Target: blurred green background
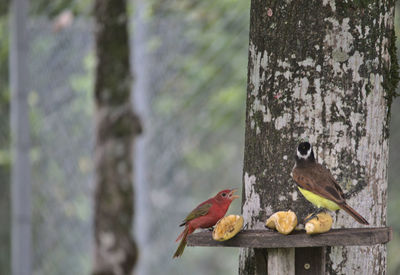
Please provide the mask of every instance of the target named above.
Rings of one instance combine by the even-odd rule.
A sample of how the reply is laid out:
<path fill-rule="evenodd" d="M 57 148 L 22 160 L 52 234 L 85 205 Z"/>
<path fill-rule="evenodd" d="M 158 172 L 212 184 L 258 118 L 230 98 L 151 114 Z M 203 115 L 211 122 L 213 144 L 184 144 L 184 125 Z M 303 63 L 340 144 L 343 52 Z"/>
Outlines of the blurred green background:
<path fill-rule="evenodd" d="M 228 0 L 210 1 L 187 0 L 137 1 L 131 8 L 132 64 L 135 77 L 135 106 L 142 118 L 145 132 L 137 142 L 135 159 L 137 200 L 136 204 L 135 235 L 140 247 L 140 258 L 136 274 L 194 274 L 236 274 L 238 266 L 238 249 L 192 248 L 186 250 L 183 259 L 171 260 L 176 245 L 175 241 L 180 229 L 177 225 L 190 209 L 223 188 L 241 188 L 244 134 L 249 14 L 249 1 Z M 92 94 L 94 61 L 93 24 L 90 16 L 91 0 L 32 0 L 28 26 L 28 72 L 30 128 L 32 147 L 30 154 L 32 165 L 33 264 L 34 274 L 89 274 L 92 256 L 92 211 L 93 173 L 92 164 L 93 142 L 93 109 Z M 2 223 L 0 230 L 0 274 L 10 274 L 10 141 L 9 113 L 10 96 L 8 67 L 10 27 L 7 0 L 0 3 L 0 216 Z M 393 103 L 390 144 L 388 224 L 394 228 L 394 236 L 388 247 L 389 275 L 400 274 L 400 186 L 400 104 L 398 99 Z M 240 213 L 240 201 L 235 201 L 228 213 Z M 398 16 L 395 21 L 397 38 L 400 36 Z"/>

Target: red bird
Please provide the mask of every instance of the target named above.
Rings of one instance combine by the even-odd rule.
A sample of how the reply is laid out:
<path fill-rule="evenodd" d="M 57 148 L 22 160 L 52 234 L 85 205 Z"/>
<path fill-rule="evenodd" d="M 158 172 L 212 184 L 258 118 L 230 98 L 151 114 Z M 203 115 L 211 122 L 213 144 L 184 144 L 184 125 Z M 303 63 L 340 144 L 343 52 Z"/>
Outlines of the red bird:
<path fill-rule="evenodd" d="M 200 204 L 185 218 L 183 222 L 180 226 L 185 226 L 185 228 L 182 232 L 178 237 L 176 241 L 182 240 L 181 241 L 173 257 L 174 258 L 180 257 L 182 255 L 187 243 L 187 236 L 194 232 L 198 228 L 209 228 L 215 225 L 226 213 L 231 203 L 235 199 L 240 197 L 233 194 L 238 190 L 234 189 L 230 190 L 229 189 L 221 191 L 215 196 Z"/>

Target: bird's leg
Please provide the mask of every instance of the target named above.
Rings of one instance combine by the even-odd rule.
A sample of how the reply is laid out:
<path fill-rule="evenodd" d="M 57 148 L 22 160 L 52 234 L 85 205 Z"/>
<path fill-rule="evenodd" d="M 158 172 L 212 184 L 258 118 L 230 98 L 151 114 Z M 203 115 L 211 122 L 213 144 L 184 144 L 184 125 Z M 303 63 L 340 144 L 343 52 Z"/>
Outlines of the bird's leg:
<path fill-rule="evenodd" d="M 318 220 L 318 216 L 317 215 L 322 212 L 325 212 L 325 209 L 323 208 L 317 208 L 309 217 L 304 220 L 304 224 L 305 224 L 309 221 L 314 218 L 317 218 Z"/>

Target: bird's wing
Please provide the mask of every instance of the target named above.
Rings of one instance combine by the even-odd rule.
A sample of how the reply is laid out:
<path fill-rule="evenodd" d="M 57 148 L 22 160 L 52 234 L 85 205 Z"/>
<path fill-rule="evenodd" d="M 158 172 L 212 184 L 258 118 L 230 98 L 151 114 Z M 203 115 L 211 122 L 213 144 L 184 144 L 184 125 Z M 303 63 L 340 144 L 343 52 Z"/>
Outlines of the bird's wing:
<path fill-rule="evenodd" d="M 340 186 L 336 181 L 332 174 L 331 173 L 327 168 L 320 164 L 317 164 L 318 169 L 322 172 L 320 173 L 324 173 L 329 177 L 329 181 L 332 185 L 333 184 L 335 191 L 333 192 L 337 192 L 339 193 L 339 197 L 343 200 L 344 200 L 344 195 L 343 191 Z"/>
<path fill-rule="evenodd" d="M 300 187 L 313 193 L 320 196 L 335 202 L 340 205 L 345 202 L 343 195 L 343 191 L 339 185 L 335 180 L 329 170 L 320 164 L 316 163 L 313 169 L 304 169 L 296 167 L 292 170 L 293 178 Z"/>
<path fill-rule="evenodd" d="M 182 224 L 179 225 L 182 226 L 186 224 L 188 222 L 198 217 L 206 215 L 209 211 L 212 205 L 211 203 L 203 203 L 205 204 L 201 204 L 188 214 L 188 215 L 184 220 Z"/>

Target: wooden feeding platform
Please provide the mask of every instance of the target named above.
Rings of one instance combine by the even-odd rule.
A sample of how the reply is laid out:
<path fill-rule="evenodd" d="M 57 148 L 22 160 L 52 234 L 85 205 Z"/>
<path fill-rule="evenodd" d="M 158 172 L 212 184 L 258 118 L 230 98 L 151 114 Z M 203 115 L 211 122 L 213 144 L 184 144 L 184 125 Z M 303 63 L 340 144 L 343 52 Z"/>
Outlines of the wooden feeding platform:
<path fill-rule="evenodd" d="M 188 246 L 204 246 L 227 247 L 260 248 L 282 248 L 305 247 L 336 246 L 364 246 L 380 244 L 389 242 L 392 237 L 392 229 L 389 227 L 379 227 L 377 228 L 355 228 L 333 229 L 326 233 L 314 235 L 307 235 L 304 230 L 299 231 L 295 231 L 288 235 L 284 235 L 272 230 L 243 230 L 231 239 L 223 242 L 213 240 L 211 232 L 200 232 L 189 235 L 188 240 Z"/>
<path fill-rule="evenodd" d="M 288 235 L 283 235 L 275 231 L 269 230 L 243 230 L 230 240 L 221 242 L 213 240 L 211 232 L 200 232 L 188 236 L 188 246 L 232 247 L 253 248 L 257 251 L 262 251 L 272 255 L 279 255 L 280 259 L 274 262 L 274 257 L 268 257 L 268 261 L 262 266 L 257 266 L 258 270 L 255 274 L 267 274 L 269 269 L 273 264 L 287 265 L 283 267 L 274 267 L 274 270 L 291 270 L 287 274 L 325 274 L 325 247 L 332 246 L 368 246 L 387 243 L 392 239 L 392 229 L 389 227 L 376 227 L 374 228 L 353 228 L 333 229 L 326 233 L 314 235 L 307 235 L 304 230 L 299 231 L 295 231 Z M 281 258 L 282 253 L 286 256 Z M 282 258 L 287 259 L 282 262 Z"/>

